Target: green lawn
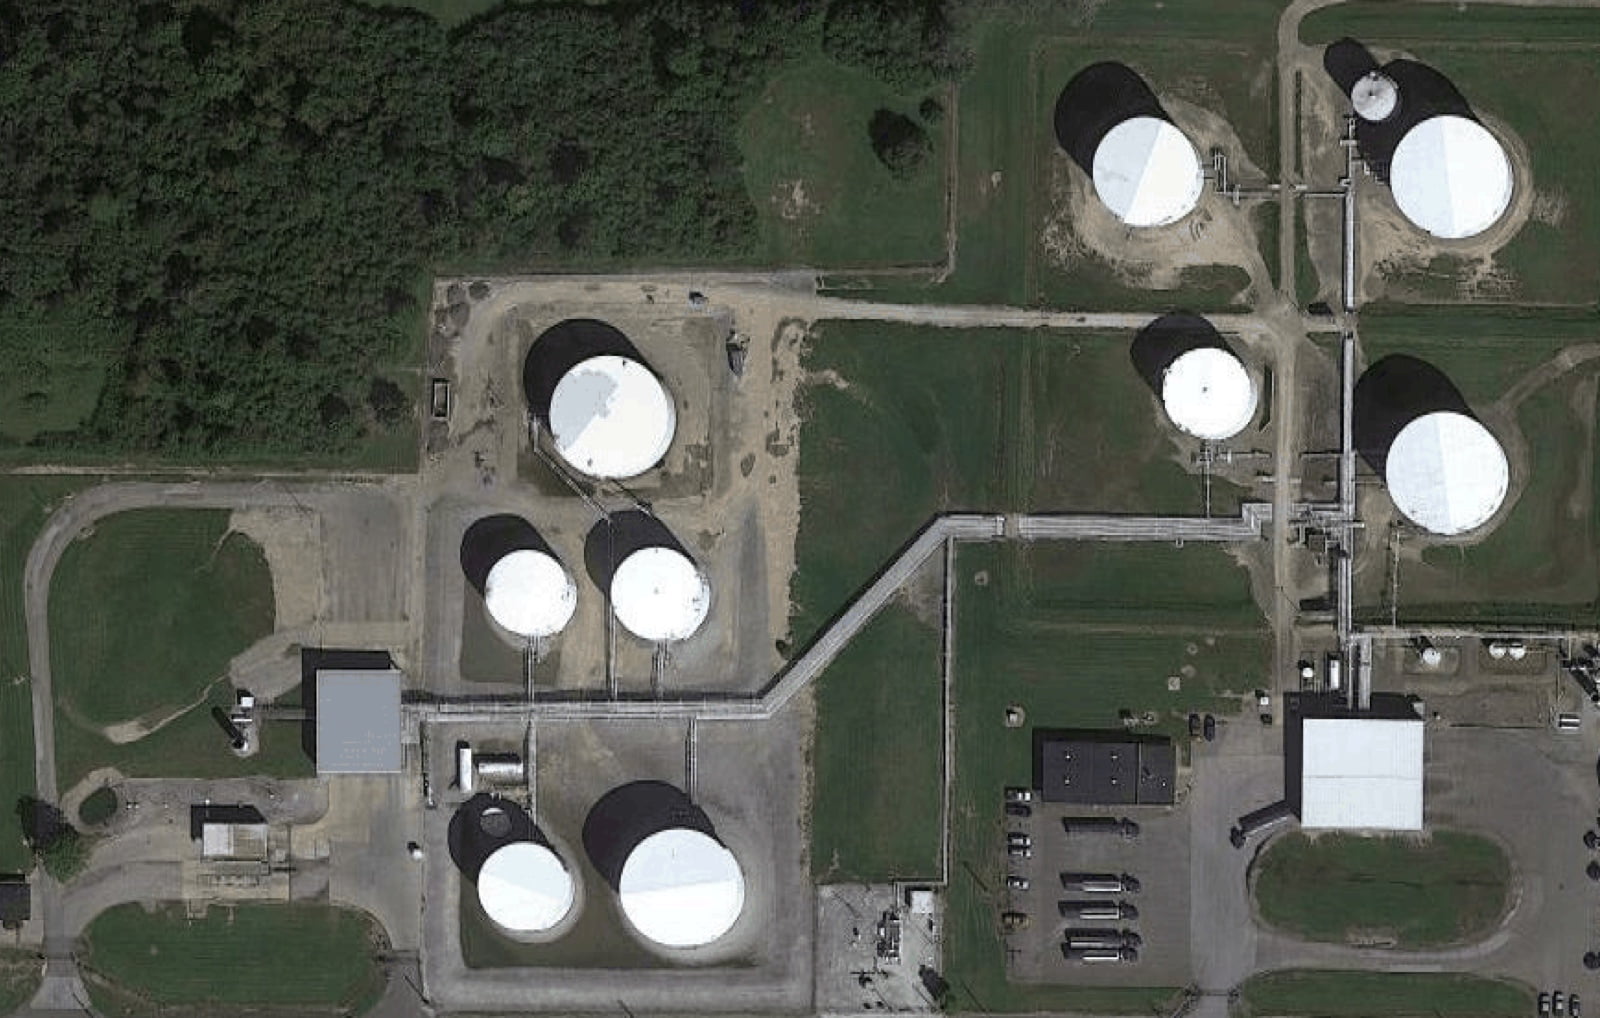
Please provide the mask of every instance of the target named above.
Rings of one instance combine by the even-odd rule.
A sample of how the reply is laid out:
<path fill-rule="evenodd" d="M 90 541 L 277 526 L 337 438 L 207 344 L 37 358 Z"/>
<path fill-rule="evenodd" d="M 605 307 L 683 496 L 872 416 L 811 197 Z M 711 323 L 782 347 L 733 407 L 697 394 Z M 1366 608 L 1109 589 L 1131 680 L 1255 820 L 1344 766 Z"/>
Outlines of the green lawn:
<path fill-rule="evenodd" d="M 937 512 L 947 510 L 1148 512 L 1201 513 L 1202 483 L 1182 467 L 1154 396 L 1130 364 L 1130 335 L 1040 330 L 963 330 L 857 322 L 825 322 L 813 330 L 803 365 L 815 381 L 805 389 L 799 463 L 802 513 L 798 543 L 799 568 L 793 587 L 796 643 L 800 645 Z M 1219 484 L 1212 493 L 1215 512 L 1232 513 L 1235 489 Z"/>
<path fill-rule="evenodd" d="M 837 267 L 935 263 L 944 256 L 945 129 L 942 121 L 922 122 L 933 142 L 933 150 L 913 176 L 898 180 L 872 151 L 867 124 L 880 107 L 916 119 L 922 95 L 896 96 L 871 75 L 817 56 L 797 61 L 775 76 L 747 112 L 739 132 L 747 188 L 758 215 L 767 258 L 773 262 Z"/>
<path fill-rule="evenodd" d="M 1593 306 L 1600 291 L 1600 139 L 1572 125 L 1591 122 L 1600 112 L 1600 12 L 1475 6 L 1469 15 L 1442 4 L 1353 3 L 1314 13 L 1302 25 L 1302 39 L 1319 44 L 1348 33 L 1372 45 L 1400 48 L 1448 76 L 1481 116 L 1507 125 L 1531 152 L 1536 214 L 1494 258 L 1497 276 L 1489 286 L 1471 291 L 1471 298 Z M 1458 259 L 1439 259 L 1429 266 L 1399 272 L 1389 279 L 1388 296 L 1402 300 L 1455 299 L 1475 270 Z"/>
<path fill-rule="evenodd" d="M 135 510 L 107 517 L 65 550 L 53 579 L 50 592 L 51 660 L 58 707 L 72 721 L 92 727 L 163 713 L 192 702 L 225 673 L 230 658 L 272 632 L 274 611 L 270 572 L 259 546 L 242 535 L 228 533 L 229 512 L 221 510 Z"/>
<path fill-rule="evenodd" d="M 960 82 L 957 204 L 958 254 L 955 273 L 938 285 L 882 281 L 873 284 L 874 299 L 944 302 L 1044 303 L 1063 307 L 1213 310 L 1229 306 L 1249 282 L 1243 268 L 1203 265 L 1184 271 L 1175 290 L 1152 290 L 1122 282 L 1107 264 L 1085 257 L 1062 269 L 1047 254 L 1040 229 L 1051 208 L 1052 165 L 1058 158 L 1051 115 L 1058 93 L 1075 71 L 1097 60 L 1120 60 L 1142 73 L 1158 94 L 1194 103 L 1228 120 L 1253 162 L 1269 177 L 1276 172 L 1274 34 L 1281 3 L 1276 0 L 1243 0 L 1220 12 L 1207 5 L 1141 2 L 1098 5 L 1086 19 L 1081 9 L 1029 7 L 1027 18 L 991 11 L 971 25 L 972 66 Z"/>
<path fill-rule="evenodd" d="M 1271 1018 L 1275 1016 L 1307 1016 L 1313 1018 L 1518 1018 L 1534 1013 L 1534 992 L 1527 986 L 1509 981 L 1452 973 L 1393 973 L 1327 970 L 1285 970 L 1254 976 L 1242 985 L 1240 1018 Z"/>
<path fill-rule="evenodd" d="M 165 1005 L 211 1005 L 313 1008 L 359 1013 L 371 1007 L 382 993 L 385 978 L 373 955 L 386 944 L 380 927 L 363 913 L 334 907 L 245 904 L 236 906 L 213 905 L 202 920 L 188 920 L 181 905 L 168 905 L 153 913 L 132 904 L 114 907 L 95 918 L 84 932 L 81 961 L 94 1006 L 107 1016 L 155 1014 Z"/>
<path fill-rule="evenodd" d="M 64 498 L 92 482 L 88 479 L 57 477 L 0 477 L 0 575 L 6 579 L 0 585 L 0 873 L 21 872 L 31 869 L 31 862 L 14 809 L 19 797 L 35 793 L 33 755 L 32 697 L 29 673 L 23 582 L 26 557 L 48 516 Z"/>
<path fill-rule="evenodd" d="M 1262 916 L 1269 923 L 1310 940 L 1342 943 L 1389 939 L 1400 948 L 1425 948 L 1470 941 L 1486 934 L 1503 915 L 1509 894 L 1510 862 L 1498 845 L 1478 835 L 1436 830 L 1428 840 L 1332 834 L 1311 838 L 1296 832 L 1272 842 L 1255 864 L 1254 894 Z"/>
<path fill-rule="evenodd" d="M 942 753 L 940 633 L 900 601 L 887 608 L 863 630 L 818 680 L 813 774 L 817 793 L 811 811 L 813 875 L 818 882 L 883 882 L 934 877 L 939 871 L 940 760 Z"/>
<path fill-rule="evenodd" d="M 0 1015 L 9 1015 L 31 999 L 41 980 L 43 965 L 43 957 L 32 951 L 9 948 L 0 948 Z"/>
<path fill-rule="evenodd" d="M 955 989 L 960 1010 L 1112 1009 L 1083 988 L 1026 986 L 1007 981 L 998 924 L 1006 859 L 998 852 L 1003 787 L 1031 781 L 1031 726 L 1118 729 L 1120 711 L 1157 712 L 1157 725 L 1143 729 L 1183 737 L 1187 710 L 1235 713 L 1241 700 L 1230 694 L 1253 691 L 1266 673 L 1269 641 L 1243 571 L 1219 548 L 1055 543 L 1030 546 L 966 545 L 958 554 L 954 864 L 946 912 L 947 976 Z M 1149 1011 L 1174 996 L 1175 989 L 1124 990 L 1117 1011 Z M 1005 729 L 1003 711 L 1012 702 L 1025 707 L 1029 727 Z M 1169 676 L 1179 677 L 1180 689 L 1168 689 Z"/>

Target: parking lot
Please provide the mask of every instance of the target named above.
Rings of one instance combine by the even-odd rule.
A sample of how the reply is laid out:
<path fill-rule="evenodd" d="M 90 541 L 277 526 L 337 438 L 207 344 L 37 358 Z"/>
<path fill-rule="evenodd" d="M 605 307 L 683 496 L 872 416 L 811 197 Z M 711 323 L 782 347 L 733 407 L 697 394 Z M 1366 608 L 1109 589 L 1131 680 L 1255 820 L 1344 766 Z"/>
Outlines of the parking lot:
<path fill-rule="evenodd" d="M 1028 877 L 1030 887 L 1010 890 L 1011 910 L 1029 915 L 1028 925 L 1008 937 L 1011 978 L 1018 981 L 1133 986 L 1183 985 L 1190 981 L 1190 939 L 1189 822 L 1184 807 L 1126 806 L 1106 808 L 1033 802 L 1031 818 L 1008 816 L 1007 831 L 1026 832 L 1032 839 L 1032 859 L 1010 858 L 1009 873 Z M 1067 930 L 1128 930 L 1138 935 L 1137 960 L 1096 963 L 1065 959 L 1061 945 Z M 1064 888 L 1061 873 L 1127 874 L 1139 882 L 1138 892 L 1092 893 Z M 1060 916 L 1060 901 L 1124 902 L 1137 910 L 1137 917 L 1123 920 L 1088 920 Z M 1127 818 L 1137 824 L 1138 836 L 1128 837 L 1111 829 L 1067 834 L 1061 821 L 1066 818 Z"/>

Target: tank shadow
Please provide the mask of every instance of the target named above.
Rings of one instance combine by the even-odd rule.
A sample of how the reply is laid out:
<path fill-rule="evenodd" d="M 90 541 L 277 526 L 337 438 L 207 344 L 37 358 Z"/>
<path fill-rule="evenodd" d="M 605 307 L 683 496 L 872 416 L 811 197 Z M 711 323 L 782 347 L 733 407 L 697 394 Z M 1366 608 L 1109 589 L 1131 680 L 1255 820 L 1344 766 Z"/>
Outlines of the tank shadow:
<path fill-rule="evenodd" d="M 539 336 L 530 347 L 524 363 L 523 382 L 525 397 L 532 416 L 547 421 L 552 395 L 560 379 L 577 364 L 596 356 L 622 356 L 645 363 L 636 346 L 619 330 L 607 323 L 592 319 L 569 319 L 552 326 Z"/>
<path fill-rule="evenodd" d="M 1462 394 L 1444 373 L 1421 359 L 1408 355 L 1398 354 L 1385 357 L 1367 368 L 1355 385 L 1352 410 L 1354 440 L 1358 453 L 1380 476 L 1384 475 L 1389 450 L 1400 431 L 1412 420 L 1426 413 L 1449 411 L 1473 416 Z"/>
<path fill-rule="evenodd" d="M 477 519 L 465 530 L 460 547 L 460 563 L 467 581 L 480 596 L 484 595 L 489 570 L 505 555 L 518 550 L 536 550 L 556 558 L 549 544 L 527 520 L 512 514 L 498 514 Z"/>
<path fill-rule="evenodd" d="M 715 838 L 715 830 L 708 816 L 681 789 L 662 781 L 640 780 L 617 787 L 598 800 L 586 817 L 582 832 L 583 845 L 592 865 L 613 890 L 618 890 L 624 862 L 637 845 L 651 835 L 668 828 L 689 828 Z"/>
<path fill-rule="evenodd" d="M 1140 76 L 1126 65 L 1114 62 L 1103 62 L 1091 65 L 1078 72 L 1060 92 L 1054 110 L 1054 132 L 1059 145 L 1092 179 L 1094 155 L 1102 139 L 1117 124 L 1134 117 L 1147 116 L 1170 120 L 1154 93 Z"/>

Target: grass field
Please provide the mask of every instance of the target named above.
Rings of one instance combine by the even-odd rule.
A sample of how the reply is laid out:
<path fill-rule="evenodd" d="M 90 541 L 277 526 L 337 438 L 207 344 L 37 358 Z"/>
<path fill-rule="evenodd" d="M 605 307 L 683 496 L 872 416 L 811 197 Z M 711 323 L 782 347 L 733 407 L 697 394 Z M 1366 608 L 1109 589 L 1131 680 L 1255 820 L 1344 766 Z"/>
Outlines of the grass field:
<path fill-rule="evenodd" d="M 188 920 L 181 905 L 168 905 L 153 913 L 133 904 L 114 907 L 95 918 L 84 932 L 82 961 L 93 1004 L 106 1016 L 157 1014 L 163 1006 L 203 1004 L 334 1010 L 357 1014 L 371 1007 L 382 993 L 385 978 L 373 955 L 386 943 L 380 927 L 363 913 L 332 907 L 245 904 L 231 907 L 213 905 L 203 920 Z"/>
<path fill-rule="evenodd" d="M 51 659 L 58 709 L 82 725 L 104 725 L 166 712 L 197 700 L 211 683 L 225 674 L 229 659 L 272 631 L 274 612 L 270 572 L 259 546 L 242 535 L 228 533 L 229 512 L 220 510 L 134 510 L 100 520 L 91 536 L 75 541 L 63 554 L 50 587 Z"/>
<path fill-rule="evenodd" d="M 364 5 L 378 7 L 409 8 L 423 12 L 447 27 L 451 27 L 504 4 L 506 0 L 358 0 Z"/>
<path fill-rule="evenodd" d="M 1002 725 L 1005 706 L 1019 702 L 1027 712 L 1028 726 L 1118 728 L 1120 711 L 1156 711 L 1159 721 L 1151 730 L 1182 737 L 1186 710 L 1235 713 L 1241 700 L 1229 693 L 1249 692 L 1259 685 L 1267 667 L 1268 642 L 1260 612 L 1253 604 L 1246 575 L 1221 549 L 1051 543 L 1037 546 L 968 545 L 958 553 L 956 732 L 954 860 L 946 914 L 947 967 L 961 1010 L 1010 1011 L 1107 1007 L 1078 988 L 1025 986 L 1007 982 L 998 924 L 1005 867 L 997 832 L 1003 827 L 1002 788 L 1031 781 L 1030 727 L 1007 729 Z M 1121 1010 L 1150 1010 L 1177 992 L 1161 988 L 1123 992 Z M 1179 676 L 1181 689 L 1170 690 L 1168 676 Z"/>
<path fill-rule="evenodd" d="M 897 96 L 870 75 L 817 56 L 795 62 L 772 79 L 744 117 L 739 134 L 747 188 L 758 213 L 767 259 L 775 263 L 843 267 L 867 265 L 932 264 L 944 255 L 945 130 L 942 122 L 924 123 L 934 148 L 912 178 L 898 179 L 875 157 L 867 126 L 876 109 L 888 109 L 916 120 L 923 95 Z"/>
<path fill-rule="evenodd" d="M 937 512 L 946 510 L 1069 511 L 1200 513 L 1203 499 L 1200 480 L 1180 466 L 1154 396 L 1132 367 L 1128 352 L 1131 335 L 1033 330 L 965 330 L 827 321 L 813 331 L 804 365 L 814 378 L 833 372 L 805 390 L 799 466 L 802 505 L 794 599 L 800 610 L 793 626 L 799 646 Z M 1234 490 L 1221 484 L 1212 491 L 1215 512 L 1233 513 Z"/>
<path fill-rule="evenodd" d="M 1494 258 L 1502 277 L 1472 292 L 1472 298 L 1592 306 L 1600 292 L 1600 140 L 1573 125 L 1591 122 L 1600 111 L 1600 12 L 1474 6 L 1469 17 L 1445 5 L 1370 2 L 1348 4 L 1311 14 L 1302 25 L 1302 40 L 1319 44 L 1349 33 L 1371 45 L 1400 48 L 1448 76 L 1480 115 L 1508 126 L 1530 151 L 1536 203 L 1540 210 Z M 1425 268 L 1400 272 L 1390 279 L 1390 296 L 1404 300 L 1432 300 L 1461 290 L 1471 270 L 1461 261 L 1440 260 Z"/>
<path fill-rule="evenodd" d="M 20 797 L 34 793 L 32 705 L 23 592 L 23 578 L 27 554 L 49 515 L 63 499 L 92 481 L 84 478 L 8 477 L 0 479 L 0 578 L 0 672 L 0 768 L 0 873 L 21 872 L 31 869 L 31 859 L 13 808 Z"/>
<path fill-rule="evenodd" d="M 1254 976 L 1241 986 L 1241 1018 L 1267 1018 L 1271 1016 L 1308 1016 L 1314 1018 L 1516 1018 L 1534 1013 L 1534 992 L 1524 985 L 1510 981 L 1449 973 L 1395 973 L 1325 970 L 1286 970 Z"/>
<path fill-rule="evenodd" d="M 1490 930 L 1506 909 L 1510 877 L 1510 861 L 1496 844 L 1477 835 L 1439 830 L 1426 840 L 1334 834 L 1311 838 L 1297 832 L 1273 841 L 1255 864 L 1255 898 L 1264 920 L 1307 939 L 1337 943 L 1391 940 L 1399 948 L 1425 948 L 1470 941 Z"/>
<path fill-rule="evenodd" d="M 24 443 L 43 432 L 71 432 L 93 411 L 103 385 L 109 354 L 118 344 L 107 323 L 86 315 L 33 313 L 10 311 L 0 317 L 0 335 L 12 349 L 0 349 L 8 369 L 0 379 L 0 436 Z"/>
<path fill-rule="evenodd" d="M 942 728 L 940 705 L 940 634 L 935 626 L 921 619 L 901 601 L 885 609 L 828 668 L 817 684 L 817 712 L 826 721 L 816 729 L 813 770 L 816 795 L 811 812 L 813 877 L 819 882 L 888 882 L 898 879 L 930 878 L 939 872 L 940 767 Z"/>
<path fill-rule="evenodd" d="M 0 1015 L 9 1015 L 31 999 L 40 982 L 43 968 L 43 957 L 33 951 L 11 948 L 0 948 Z"/>
<path fill-rule="evenodd" d="M 1041 225 L 1050 207 L 1051 161 L 1057 159 L 1051 112 L 1060 90 L 1075 71 L 1096 60 L 1121 60 L 1143 73 L 1157 93 L 1192 102 L 1228 119 L 1254 163 L 1270 176 L 1277 171 L 1272 70 L 1275 24 L 1282 5 L 1274 0 L 1246 0 L 1219 11 L 1208 6 L 1140 2 L 1098 6 L 1086 21 L 1077 5 L 1053 11 L 1031 6 L 1026 20 L 991 11 L 970 29 L 973 64 L 960 84 L 957 209 L 958 255 L 955 272 L 940 285 L 879 282 L 871 294 L 878 299 L 946 302 L 1047 303 L 1064 307 L 1214 310 L 1230 305 L 1249 280 L 1239 267 L 1199 267 L 1184 273 L 1176 290 L 1155 291 L 1123 283 L 1106 264 L 1082 258 L 1068 270 L 1052 266 L 1043 245 Z"/>

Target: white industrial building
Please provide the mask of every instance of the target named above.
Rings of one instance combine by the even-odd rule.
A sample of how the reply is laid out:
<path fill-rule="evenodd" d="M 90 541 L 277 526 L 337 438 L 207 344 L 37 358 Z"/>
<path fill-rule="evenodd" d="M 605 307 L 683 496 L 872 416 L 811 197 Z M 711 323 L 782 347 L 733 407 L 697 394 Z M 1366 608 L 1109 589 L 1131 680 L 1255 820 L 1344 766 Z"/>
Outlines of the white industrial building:
<path fill-rule="evenodd" d="M 697 564 L 674 547 L 652 546 L 632 552 L 618 564 L 610 582 L 610 598 L 617 621 L 632 634 L 646 640 L 661 641 L 685 639 L 698 630 L 709 613 L 711 591 L 709 580 Z"/>
<path fill-rule="evenodd" d="M 745 895 L 744 876 L 737 860 L 731 852 L 710 835 L 688 828 L 667 828 L 645 838 L 627 855 L 617 887 L 623 912 L 631 926 L 646 939 L 667 947 L 688 948 L 709 945 L 724 936 L 734 925 L 743 910 Z"/>
<path fill-rule="evenodd" d="M 675 434 L 676 415 L 672 399 L 659 378 L 641 362 L 621 355 L 601 355 L 579 362 L 561 377 L 554 388 L 549 407 L 549 425 L 556 450 L 563 460 L 585 475 L 603 479 L 626 479 L 642 474 L 657 465 L 667 453 Z"/>
<path fill-rule="evenodd" d="M 1397 206 L 1409 221 L 1437 238 L 1454 239 L 1473 237 L 1494 225 L 1508 209 L 1514 188 L 1510 161 L 1501 143 L 1477 121 L 1458 115 L 1437 115 L 1418 122 L 1398 142 L 1390 162 L 1389 181 Z"/>
<path fill-rule="evenodd" d="M 1219 440 L 1230 438 L 1246 428 L 1255 415 L 1258 397 L 1254 383 L 1242 362 L 1229 351 L 1213 347 L 1203 347 L 1182 353 L 1166 368 L 1162 378 L 1162 401 L 1167 415 L 1179 429 L 1200 439 Z"/>
<path fill-rule="evenodd" d="M 316 675 L 316 706 L 315 721 L 317 768 L 319 775 L 342 774 L 398 773 L 402 766 L 401 727 L 401 673 L 395 669 L 319 670 Z"/>
<path fill-rule="evenodd" d="M 1423 827 L 1424 722 L 1419 718 L 1356 717 L 1309 718 L 1302 721 L 1301 824 L 1306 829 L 1346 829 L 1382 831 L 1417 831 Z"/>
<path fill-rule="evenodd" d="M 1121 221 L 1134 228 L 1168 225 L 1184 217 L 1197 206 L 1204 187 L 1203 167 L 1196 149 L 1183 132 L 1168 121 L 1154 116 L 1135 116 L 1115 125 L 1102 137 L 1093 155 L 1092 176 L 1098 199 Z"/>
<path fill-rule="evenodd" d="M 512 936 L 545 933 L 561 923 L 571 912 L 576 900 L 576 884 L 571 873 L 558 855 L 548 847 L 531 841 L 518 841 L 502 846 L 488 856 L 477 876 L 477 894 L 485 913 L 497 926 Z"/>
<path fill-rule="evenodd" d="M 563 565 L 550 555 L 534 549 L 517 549 L 501 557 L 490 569 L 484 587 L 485 606 L 495 623 L 515 635 L 531 639 L 551 636 L 561 631 L 571 619 L 576 609 L 577 591 L 575 582 Z"/>
<path fill-rule="evenodd" d="M 1417 525 L 1439 535 L 1456 535 L 1476 529 L 1492 518 L 1504 502 L 1509 486 L 1509 464 L 1497 439 L 1480 423 L 1463 413 L 1440 411 L 1418 416 L 1403 427 L 1390 446 L 1385 463 L 1385 479 L 1390 494 L 1399 511 Z"/>

